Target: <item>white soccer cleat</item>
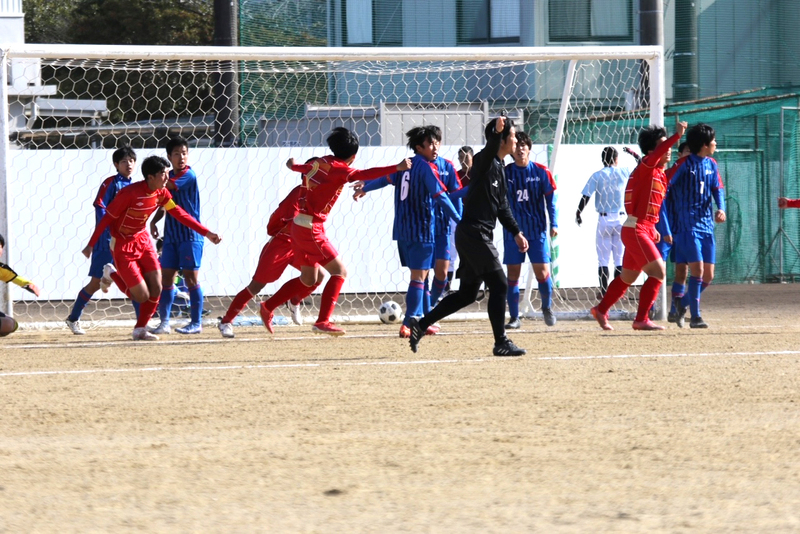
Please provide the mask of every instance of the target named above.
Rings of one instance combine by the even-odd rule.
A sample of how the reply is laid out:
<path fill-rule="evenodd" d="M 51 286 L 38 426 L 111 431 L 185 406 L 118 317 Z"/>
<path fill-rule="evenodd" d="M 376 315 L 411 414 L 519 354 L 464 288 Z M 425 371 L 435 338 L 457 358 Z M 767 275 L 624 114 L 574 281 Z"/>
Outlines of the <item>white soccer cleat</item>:
<path fill-rule="evenodd" d="M 137 327 L 139 328 L 134 328 L 132 336 L 133 340 L 140 341 L 155 341 L 160 340 L 158 336 L 148 332 L 147 328 L 143 327 Z"/>
<path fill-rule="evenodd" d="M 301 305 L 299 304 L 296 305 L 291 303 L 291 301 L 286 303 L 286 307 L 290 310 L 290 315 L 293 323 L 299 326 L 303 325 L 303 317 L 301 311 Z"/>
<path fill-rule="evenodd" d="M 171 334 L 171 327 L 169 322 L 161 321 L 159 325 L 154 328 L 150 329 L 150 333 L 157 335 L 166 335 Z"/>
<path fill-rule="evenodd" d="M 112 274 L 117 272 L 113 264 L 109 263 L 104 265 L 103 269 L 103 273 L 100 282 L 100 288 L 102 292 L 107 293 L 110 287 L 113 283 L 111 276 Z"/>
<path fill-rule="evenodd" d="M 70 321 L 68 318 L 65 322 L 71 331 L 74 335 L 84 335 L 85 332 L 80 325 L 80 321 Z"/>
<path fill-rule="evenodd" d="M 231 323 L 224 323 L 220 322 L 218 325 L 219 330 L 223 338 L 233 338 L 235 337 Z"/>

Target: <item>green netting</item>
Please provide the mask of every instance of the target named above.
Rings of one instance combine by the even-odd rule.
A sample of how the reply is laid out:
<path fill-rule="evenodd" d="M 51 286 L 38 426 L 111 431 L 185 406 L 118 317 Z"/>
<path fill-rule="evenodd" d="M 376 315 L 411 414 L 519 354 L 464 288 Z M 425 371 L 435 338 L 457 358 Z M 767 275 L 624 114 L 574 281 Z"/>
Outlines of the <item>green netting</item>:
<path fill-rule="evenodd" d="M 782 87 L 758 89 L 666 106 L 665 113 L 668 130 L 676 116 L 692 125 L 701 122 L 711 124 L 716 130 L 718 149 L 715 155 L 726 190 L 728 221 L 716 228 L 717 250 L 716 283 L 774 282 L 800 279 L 800 210 L 778 210 L 777 199 L 781 194 L 791 198 L 800 198 L 800 168 L 798 164 L 798 145 L 800 141 L 800 87 Z M 628 129 L 630 137 L 619 142 L 636 143 L 636 132 L 645 124 L 626 112 L 618 112 L 581 123 L 566 133 L 567 142 L 582 143 L 593 142 L 599 131 Z"/>

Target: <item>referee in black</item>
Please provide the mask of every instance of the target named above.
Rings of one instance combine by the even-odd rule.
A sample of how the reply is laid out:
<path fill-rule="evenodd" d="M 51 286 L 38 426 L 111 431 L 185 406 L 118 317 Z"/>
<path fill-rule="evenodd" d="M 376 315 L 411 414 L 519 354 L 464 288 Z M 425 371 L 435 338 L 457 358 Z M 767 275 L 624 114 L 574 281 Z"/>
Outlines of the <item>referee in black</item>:
<path fill-rule="evenodd" d="M 516 131 L 512 120 L 502 116 L 489 122 L 485 129 L 487 144 L 474 158 L 469 189 L 466 196 L 462 218 L 456 227 L 455 244 L 461 262 L 457 274 L 461 282 L 459 290 L 448 295 L 424 317 L 410 320 L 410 345 L 413 352 L 417 351 L 418 345 L 428 326 L 450 315 L 475 302 L 482 282 L 489 290 L 488 311 L 495 342 L 493 354 L 497 356 L 520 356 L 527 353 L 505 336 L 505 325 L 506 301 L 508 282 L 493 241 L 493 233 L 497 219 L 513 235 L 521 253 L 528 250 L 528 242 L 521 232 L 508 205 L 504 158 L 513 153 L 516 147 Z"/>

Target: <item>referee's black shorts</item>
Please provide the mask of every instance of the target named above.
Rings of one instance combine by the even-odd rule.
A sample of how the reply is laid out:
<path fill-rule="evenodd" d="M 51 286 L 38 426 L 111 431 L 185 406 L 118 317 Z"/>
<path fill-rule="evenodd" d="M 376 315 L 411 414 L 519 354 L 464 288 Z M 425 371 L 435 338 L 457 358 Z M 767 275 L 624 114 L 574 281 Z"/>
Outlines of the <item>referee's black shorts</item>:
<path fill-rule="evenodd" d="M 495 247 L 491 236 L 483 234 L 474 228 L 458 225 L 455 234 L 455 243 L 460 262 L 456 276 L 465 284 L 482 281 L 484 275 L 502 269 L 498 251 Z"/>

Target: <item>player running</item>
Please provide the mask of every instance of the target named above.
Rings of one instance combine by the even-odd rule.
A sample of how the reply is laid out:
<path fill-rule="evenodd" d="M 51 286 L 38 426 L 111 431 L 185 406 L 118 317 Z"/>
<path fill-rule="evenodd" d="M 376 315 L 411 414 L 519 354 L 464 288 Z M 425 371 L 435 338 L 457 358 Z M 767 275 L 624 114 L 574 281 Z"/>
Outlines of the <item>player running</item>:
<path fill-rule="evenodd" d="M 110 263 L 105 265 L 100 287 L 105 293 L 113 280 L 121 291 L 140 304 L 140 311 L 132 335 L 134 340 L 158 340 L 158 336 L 148 332 L 146 326 L 158 306 L 161 289 L 161 271 L 159 261 L 149 233 L 146 231 L 147 219 L 160 207 L 164 207 L 167 213 L 183 224 L 217 244 L 221 241 L 221 237 L 210 231 L 176 204 L 165 186 L 168 180 L 169 161 L 157 156 L 150 156 L 143 161 L 141 167 L 145 179 L 122 189 L 108 207 L 106 213 L 97 225 L 88 245 L 82 251 L 87 258 L 91 257 L 93 248 L 106 228 L 110 228 L 112 256 L 117 269 Z"/>
<path fill-rule="evenodd" d="M 65 322 L 74 335 L 85 335 L 84 331 L 80 324 L 80 319 L 85 308 L 91 300 L 92 296 L 99 290 L 104 266 L 112 261 L 110 244 L 111 236 L 107 228 L 101 235 L 93 250 L 89 272 L 90 281 L 79 293 L 74 303 L 70 314 Z M 121 189 L 131 184 L 132 177 L 136 162 L 136 153 L 129 145 L 113 151 L 112 160 L 117 174 L 103 180 L 93 203 L 95 211 L 95 224 L 98 224 L 106 212 L 107 207 Z M 138 303 L 134 302 L 134 308 L 138 310 Z"/>
<path fill-rule="evenodd" d="M 625 293 L 630 285 L 634 283 L 643 270 L 648 277 L 640 291 L 637 314 L 632 326 L 636 330 L 664 330 L 663 326 L 653 323 L 648 317 L 666 273 L 665 265 L 656 244 L 660 238 L 655 228 L 664 196 L 667 190 L 667 182 L 664 170 L 670 158 L 670 148 L 681 138 L 688 124 L 676 121 L 676 133 L 667 140 L 667 131 L 663 127 L 652 125 L 642 130 L 639 135 L 638 143 L 643 155 L 642 160 L 632 173 L 627 184 L 625 194 L 625 208 L 628 215 L 620 233 L 625 247 L 621 275 L 611 282 L 604 297 L 599 304 L 591 309 L 591 313 L 604 330 L 614 330 L 608 320 L 608 311 Z"/>
<path fill-rule="evenodd" d="M 300 204 L 300 212 L 295 216 L 291 231 L 294 255 L 301 268 L 301 276 L 286 283 L 286 295 L 302 295 L 318 281 L 320 265 L 331 275 L 322 293 L 318 318 L 311 330 L 315 333 L 336 336 L 344 335 L 345 331 L 330 321 L 336 303 L 347 274 L 346 267 L 335 248 L 325 234 L 324 223 L 347 182 L 372 180 L 394 172 L 411 169 L 411 160 L 405 159 L 395 166 L 377 167 L 359 171 L 350 167 L 360 147 L 355 133 L 343 127 L 336 127 L 326 140 L 333 154 L 303 165 L 295 164 L 293 157 L 287 161 L 287 167 L 296 172 L 302 173 L 305 194 Z M 260 313 L 265 326 L 271 333 L 274 308 L 267 307 L 266 302 L 261 302 Z"/>
<path fill-rule="evenodd" d="M 304 193 L 303 186 L 296 186 L 281 202 L 278 207 L 272 214 L 267 225 L 267 233 L 271 238 L 263 247 L 255 273 L 249 285 L 239 292 L 232 301 L 224 317 L 220 318 L 219 329 L 222 336 L 228 338 L 234 338 L 232 321 L 244 308 L 251 299 L 256 295 L 269 283 L 273 282 L 279 278 L 287 266 L 291 265 L 299 270 L 300 266 L 295 262 L 292 248 L 291 231 L 292 221 L 299 211 L 299 204 Z M 306 288 L 305 293 L 298 295 L 289 295 L 291 299 L 293 320 L 298 325 L 302 324 L 302 319 L 299 315 L 299 304 L 315 290 L 322 283 L 323 275 L 320 271 L 315 284 Z M 281 303 L 287 300 L 281 292 L 282 288 L 270 299 L 264 305 L 269 308 L 274 299 Z M 273 332 L 271 323 L 265 327 Z"/>
<path fill-rule="evenodd" d="M 528 250 L 528 243 L 514 218 L 508 205 L 503 159 L 514 152 L 516 145 L 514 122 L 504 116 L 489 121 L 484 131 L 487 143 L 483 150 L 475 156 L 470 185 L 464 203 L 464 212 L 456 230 L 456 245 L 461 263 L 457 274 L 461 282 L 459 290 L 448 295 L 419 321 L 413 317 L 410 321 L 411 336 L 409 341 L 412 352 L 417 352 L 419 342 L 429 326 L 476 301 L 481 284 L 485 282 L 489 292 L 488 312 L 495 343 L 492 354 L 499 356 L 519 356 L 527 353 L 505 336 L 505 317 L 508 283 L 493 242 L 493 234 L 498 218 L 514 237 L 516 244 L 522 254 Z"/>

